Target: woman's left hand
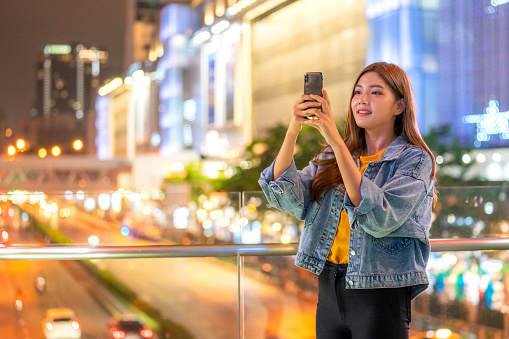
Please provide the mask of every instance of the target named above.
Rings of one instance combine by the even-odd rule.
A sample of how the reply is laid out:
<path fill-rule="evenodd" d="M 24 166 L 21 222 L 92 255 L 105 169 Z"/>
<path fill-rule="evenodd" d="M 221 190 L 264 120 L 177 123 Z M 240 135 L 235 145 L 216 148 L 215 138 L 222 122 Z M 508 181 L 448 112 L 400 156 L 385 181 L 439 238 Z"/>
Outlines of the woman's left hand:
<path fill-rule="evenodd" d="M 316 115 L 316 118 L 308 120 L 304 123 L 318 129 L 322 136 L 324 137 L 327 144 L 333 147 L 342 139 L 337 128 L 332 112 L 330 108 L 330 101 L 327 93 L 325 89 L 322 89 L 323 97 L 316 95 L 310 95 L 313 99 L 321 103 L 322 110 L 318 109 L 308 109 L 312 114 Z"/>

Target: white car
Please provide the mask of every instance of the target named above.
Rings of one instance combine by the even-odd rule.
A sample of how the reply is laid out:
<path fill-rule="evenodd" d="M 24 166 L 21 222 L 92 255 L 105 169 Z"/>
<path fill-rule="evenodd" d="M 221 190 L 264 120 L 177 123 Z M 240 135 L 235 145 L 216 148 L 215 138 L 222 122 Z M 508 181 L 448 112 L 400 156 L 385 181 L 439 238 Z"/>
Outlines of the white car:
<path fill-rule="evenodd" d="M 46 339 L 56 339 L 60 338 L 73 339 L 81 339 L 81 327 L 73 310 L 66 308 L 51 308 L 46 311 L 46 316 L 42 323 L 44 335 Z"/>

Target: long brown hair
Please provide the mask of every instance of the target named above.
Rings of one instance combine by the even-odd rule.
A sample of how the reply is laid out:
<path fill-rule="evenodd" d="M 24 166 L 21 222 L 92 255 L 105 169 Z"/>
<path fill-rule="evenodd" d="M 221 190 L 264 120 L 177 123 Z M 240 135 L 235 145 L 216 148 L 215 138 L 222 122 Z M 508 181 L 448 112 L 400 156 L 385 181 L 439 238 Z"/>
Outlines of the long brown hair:
<path fill-rule="evenodd" d="M 431 177 L 433 181 L 436 181 L 435 172 L 436 163 L 433 154 L 424 141 L 418 129 L 416 118 L 416 111 L 414 97 L 411 82 L 406 72 L 396 65 L 383 62 L 377 62 L 368 66 L 360 73 L 355 82 L 353 87 L 348 110 L 348 114 L 344 131 L 344 141 L 351 154 L 357 159 L 362 151 L 366 149 L 366 142 L 364 130 L 356 124 L 351 106 L 351 101 L 355 92 L 355 86 L 364 74 L 370 72 L 375 72 L 382 78 L 389 87 L 397 100 L 403 99 L 405 105 L 405 109 L 401 114 L 397 115 L 395 122 L 394 129 L 397 136 L 404 135 L 409 143 L 421 147 L 431 158 L 433 163 Z M 336 159 L 331 151 L 326 151 L 327 144 L 323 148 L 313 160 L 316 165 L 323 166 L 314 179 L 311 188 L 311 200 L 315 201 L 319 201 L 319 197 L 326 191 L 343 183 L 343 179 L 339 170 Z M 333 156 L 328 159 L 318 159 L 319 154 L 328 154 Z M 436 189 L 432 200 L 436 202 Z"/>

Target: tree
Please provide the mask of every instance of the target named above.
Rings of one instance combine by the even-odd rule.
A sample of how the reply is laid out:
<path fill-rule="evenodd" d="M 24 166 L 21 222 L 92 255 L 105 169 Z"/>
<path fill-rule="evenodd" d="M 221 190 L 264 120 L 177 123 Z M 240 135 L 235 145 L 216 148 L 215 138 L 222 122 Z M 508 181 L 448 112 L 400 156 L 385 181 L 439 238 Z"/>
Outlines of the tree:
<path fill-rule="evenodd" d="M 268 130 L 266 138 L 254 140 L 246 149 L 246 163 L 250 164 L 250 168 L 242 170 L 239 166 L 235 175 L 231 178 L 223 182 L 222 189 L 228 191 L 259 191 L 260 189 L 258 182 L 261 172 L 270 165 L 276 157 L 283 142 L 288 126 L 283 124 L 280 124 Z M 304 126 L 298 137 L 294 158 L 297 168 L 301 169 L 306 166 L 309 162 L 321 149 L 325 145 L 325 141 L 318 130 L 312 127 Z M 344 120 L 337 123 L 341 135 L 344 128 Z"/>

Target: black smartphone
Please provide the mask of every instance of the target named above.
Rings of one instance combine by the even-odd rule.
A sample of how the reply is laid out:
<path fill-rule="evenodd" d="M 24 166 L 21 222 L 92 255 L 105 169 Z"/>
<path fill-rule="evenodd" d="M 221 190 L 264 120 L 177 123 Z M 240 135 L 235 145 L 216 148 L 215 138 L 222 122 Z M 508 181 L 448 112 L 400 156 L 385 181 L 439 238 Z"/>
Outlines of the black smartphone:
<path fill-rule="evenodd" d="M 322 96 L 323 80 L 323 74 L 320 72 L 306 72 L 304 76 L 304 95 L 308 95 L 312 94 Z M 317 117 L 313 115 L 314 116 L 310 116 L 306 117 L 309 119 L 313 119 Z"/>

